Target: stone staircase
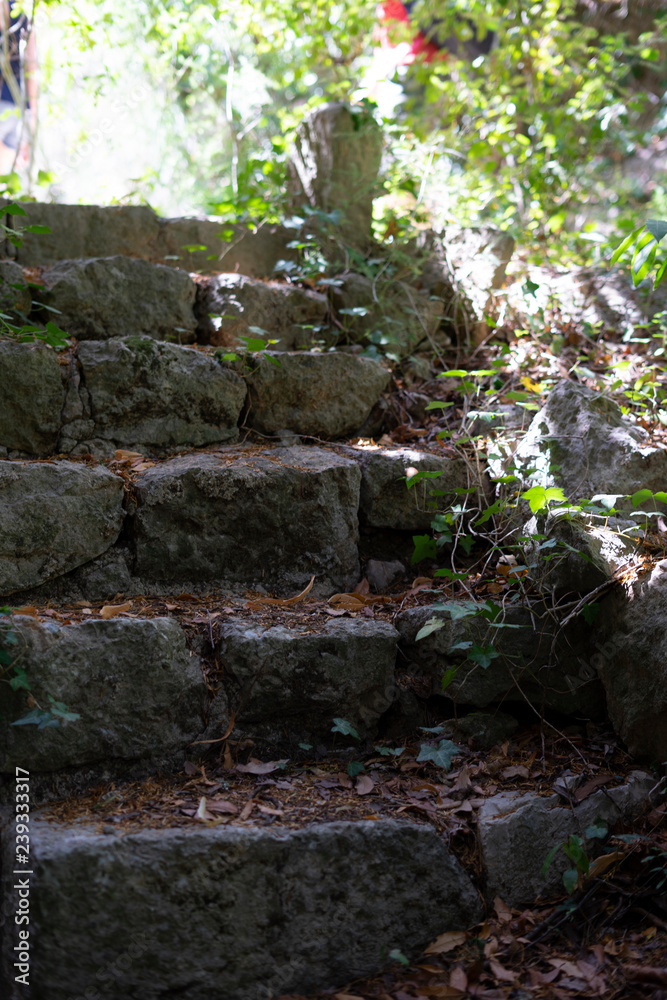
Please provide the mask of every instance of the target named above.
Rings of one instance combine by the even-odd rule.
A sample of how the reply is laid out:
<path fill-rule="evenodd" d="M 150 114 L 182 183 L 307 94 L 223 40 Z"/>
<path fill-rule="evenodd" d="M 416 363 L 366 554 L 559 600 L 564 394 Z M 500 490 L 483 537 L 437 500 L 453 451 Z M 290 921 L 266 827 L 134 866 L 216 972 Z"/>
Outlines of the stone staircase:
<path fill-rule="evenodd" d="M 21 308 L 39 319 L 51 307 L 76 345 L 58 354 L 42 345 L 0 340 L 3 399 L 0 418 L 0 602 L 11 606 L 16 659 L 30 680 L 30 693 L 0 685 L 0 765 L 3 808 L 3 997 L 43 999 L 253 1000 L 337 986 L 380 969 L 397 953 L 415 957 L 436 935 L 474 925 L 500 887 L 509 906 L 533 901 L 543 858 L 519 828 L 542 823 L 544 851 L 601 814 L 612 821 L 644 809 L 654 779 L 640 771 L 575 814 L 552 798 L 529 794 L 488 801 L 479 820 L 485 870 L 458 853 L 429 813 L 387 816 L 366 797 L 380 771 L 367 770 L 370 789 L 343 767 L 355 756 L 349 736 L 331 750 L 334 718 L 345 720 L 367 749 L 384 736 L 404 744 L 427 719 L 414 690 L 436 691 L 448 658 L 443 634 L 415 643 L 430 609 L 390 603 L 381 584 L 352 593 L 362 579 L 408 575 L 412 534 L 428 530 L 432 517 L 423 485 L 406 490 L 406 469 L 437 471 L 443 506 L 468 489 L 485 491 L 461 457 L 371 444 L 367 428 L 392 376 L 383 363 L 345 349 L 246 353 L 230 361 L 211 341 L 237 335 L 244 311 L 233 313 L 234 268 L 249 260 L 248 280 L 271 272 L 244 234 L 228 257 L 182 259 L 186 220 L 158 221 L 145 210 L 29 205 L 29 221 L 48 218 L 55 237 L 26 240 L 15 261 L 0 262 L 3 294 L 29 277 Z M 340 809 L 352 818 L 292 821 L 287 807 L 262 798 L 258 789 L 298 795 L 299 780 L 288 768 L 313 756 L 335 764 L 330 787 L 350 788 L 358 805 Z M 512 670 L 497 670 L 492 696 L 471 694 L 474 678 L 458 677 L 466 704 L 534 699 L 562 713 L 582 712 L 582 697 L 570 685 L 555 693 L 564 668 L 559 660 L 518 691 Z M 150 788 L 154 804 L 194 776 L 207 790 L 191 810 L 188 795 L 153 823 L 106 808 L 134 782 Z M 280 301 L 279 345 L 310 336 L 298 295 L 291 307 L 285 287 L 262 282 L 261 295 Z M 58 726 L 11 725 L 36 705 L 47 708 L 52 698 L 81 717 Z M 29 865 L 22 862 L 13 805 L 28 785 L 30 800 Z M 214 301 L 235 330 L 212 332 L 202 305 Z M 555 634 L 526 631 L 525 658 L 556 641 Z M 592 720 L 604 717 L 602 691 L 589 685 L 585 709 Z M 455 809 L 441 774 L 429 780 L 447 809 Z M 215 273 L 231 261 L 230 274 L 193 279 L 194 264 Z M 274 262 L 281 234 L 273 230 L 263 258 Z M 81 806 L 94 791 L 106 820 Z M 29 897 L 30 923 L 14 922 Z M 558 890 L 557 863 L 544 888 Z"/>

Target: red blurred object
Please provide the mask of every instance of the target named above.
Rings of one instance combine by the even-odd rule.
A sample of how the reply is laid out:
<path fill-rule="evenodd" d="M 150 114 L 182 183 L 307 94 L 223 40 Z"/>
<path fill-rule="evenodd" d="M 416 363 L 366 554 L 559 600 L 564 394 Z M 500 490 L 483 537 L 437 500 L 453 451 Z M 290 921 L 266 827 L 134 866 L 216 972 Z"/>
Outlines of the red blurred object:
<path fill-rule="evenodd" d="M 397 47 L 391 39 L 391 22 L 397 22 L 410 25 L 410 15 L 405 5 L 398 0 L 384 0 L 378 5 L 377 14 L 380 25 L 380 44 L 383 49 Z M 409 50 L 398 64 L 407 65 L 420 58 L 427 63 L 431 62 L 435 58 L 446 58 L 446 53 L 420 31 L 418 31 L 413 39 Z"/>

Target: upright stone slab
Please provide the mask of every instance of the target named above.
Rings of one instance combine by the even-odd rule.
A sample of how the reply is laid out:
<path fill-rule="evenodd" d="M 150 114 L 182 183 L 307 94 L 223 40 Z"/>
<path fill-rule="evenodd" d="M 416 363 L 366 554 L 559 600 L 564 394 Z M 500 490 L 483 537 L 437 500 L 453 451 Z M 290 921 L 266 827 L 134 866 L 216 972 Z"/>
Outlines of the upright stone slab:
<path fill-rule="evenodd" d="M 299 830 L 230 828 L 149 829 L 117 835 L 98 833 L 93 826 L 64 827 L 33 819 L 31 825 L 30 979 L 33 998 L 68 1000 L 95 992 L 95 1000 L 116 1000 L 134 995 L 162 1000 L 179 995 L 191 1000 L 243 1000 L 330 988 L 382 969 L 394 948 L 412 958 L 441 931 L 467 928 L 481 918 L 481 908 L 469 878 L 434 828 L 402 822 L 333 822 Z M 25 989 L 14 981 L 13 961 L 16 926 L 8 920 L 1 953 L 10 1000 L 26 997 Z M 11 872 L 16 849 L 12 826 L 4 836 L 4 870 Z M 14 900 L 13 876 L 5 881 L 5 893 Z"/>
<path fill-rule="evenodd" d="M 93 467 L 65 461 L 42 463 L 0 461 L 0 594 L 7 595 L 36 586 L 82 565 L 108 549 L 118 539 L 123 519 L 123 480 L 101 466 Z"/>
<path fill-rule="evenodd" d="M 647 432 L 623 417 L 617 404 L 610 399 L 582 385 L 563 379 L 551 391 L 544 406 L 535 416 L 527 433 L 516 448 L 513 461 L 519 469 L 535 469 L 526 480 L 532 485 L 561 486 L 569 500 L 592 497 L 597 494 L 631 494 L 646 487 L 653 492 L 664 491 L 667 483 L 667 451 L 649 444 Z M 629 501 L 618 501 L 619 505 L 631 506 Z"/>
<path fill-rule="evenodd" d="M 193 309 L 196 289 L 192 278 L 185 272 L 143 260 L 120 256 L 62 261 L 43 273 L 44 289 L 39 295 L 42 302 L 59 310 L 58 324 L 70 335 L 80 340 L 101 340 L 128 335 L 142 334 L 161 340 L 187 344 L 195 339 L 196 320 Z"/>
<path fill-rule="evenodd" d="M 395 694 L 394 672 L 398 634 L 389 623 L 365 619 L 329 621 L 320 629 L 279 625 L 268 627 L 242 619 L 225 620 L 220 627 L 219 658 L 225 666 L 218 691 L 209 711 L 209 733 L 212 739 L 226 731 L 233 710 L 236 727 L 250 734 L 263 732 L 313 734 L 329 739 L 333 717 L 342 716 L 363 735 L 376 734 L 378 721 L 391 705 Z"/>
<path fill-rule="evenodd" d="M 63 427 L 62 451 L 69 451 L 76 446 L 103 449 L 106 442 L 109 450 L 120 448 L 161 452 L 236 440 L 238 419 L 246 396 L 246 385 L 241 377 L 218 363 L 215 359 L 193 349 L 156 341 L 147 337 L 129 337 L 105 342 L 83 342 L 78 345 L 77 358 L 81 374 L 81 383 L 71 391 L 79 396 L 80 408 L 71 407 L 73 419 Z"/>
<path fill-rule="evenodd" d="M 137 501 L 134 529 L 137 575 L 149 585 L 203 589 L 223 585 L 262 585 L 284 593 L 296 593 L 315 575 L 317 592 L 345 589 L 358 581 L 357 518 L 360 473 L 353 462 L 317 448 L 296 447 L 268 449 L 223 449 L 215 455 L 203 454 L 172 459 L 142 473 L 134 484 Z"/>
<path fill-rule="evenodd" d="M 24 691 L 13 692 L 8 685 L 0 685 L 0 772 L 13 773 L 16 765 L 32 772 L 53 772 L 86 764 L 163 756 L 186 747 L 202 732 L 207 693 L 198 657 L 191 657 L 185 643 L 184 634 L 177 622 L 169 618 L 94 620 L 68 625 L 41 622 L 25 616 L 14 616 L 10 624 L 19 641 L 20 665 L 27 673 L 32 694 L 43 707 L 49 707 L 49 695 L 80 716 L 80 720 L 38 730 L 33 726 L 17 726 L 10 724 L 28 712 Z"/>
<path fill-rule="evenodd" d="M 360 107 L 352 107 L 343 103 L 330 103 L 315 108 L 299 126 L 289 164 L 289 172 L 292 201 L 296 211 L 303 210 L 303 204 L 326 213 L 338 213 L 335 229 L 344 241 L 360 247 L 368 243 L 371 236 L 372 206 L 382 154 L 382 131 L 370 113 Z"/>
<path fill-rule="evenodd" d="M 595 622 L 598 637 L 590 662 L 598 672 L 606 693 L 610 716 L 616 731 L 627 745 L 632 754 L 650 761 L 667 761 L 667 636 L 665 626 L 667 619 L 667 560 L 661 560 L 650 573 L 614 591 L 601 602 L 599 618 Z"/>
<path fill-rule="evenodd" d="M 54 451 L 57 444 L 61 416 L 65 395 L 60 369 L 55 352 L 40 344 L 18 343 L 8 339 L 0 341 L 0 383 L 2 387 L 2 400 L 0 404 L 0 447 L 35 455 L 45 455 Z"/>
<path fill-rule="evenodd" d="M 245 423 L 264 434 L 273 434 L 284 429 L 303 435 L 325 438 L 336 438 L 359 430 L 390 380 L 390 372 L 377 361 L 344 353 L 271 353 L 266 356 L 258 356 L 247 378 L 249 394 L 249 410 Z"/>

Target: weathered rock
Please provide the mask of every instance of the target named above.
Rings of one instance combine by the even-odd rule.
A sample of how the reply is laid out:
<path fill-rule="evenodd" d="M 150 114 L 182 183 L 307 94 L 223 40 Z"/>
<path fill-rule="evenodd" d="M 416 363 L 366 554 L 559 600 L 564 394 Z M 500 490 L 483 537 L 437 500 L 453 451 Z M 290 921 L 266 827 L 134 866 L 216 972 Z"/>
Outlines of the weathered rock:
<path fill-rule="evenodd" d="M 345 276 L 340 285 L 332 287 L 332 300 L 342 331 L 340 339 L 356 343 L 365 342 L 381 346 L 391 354 L 404 357 L 416 351 L 422 343 L 432 347 L 443 315 L 443 303 L 440 298 L 431 296 L 425 291 L 420 291 L 406 283 L 386 278 L 374 281 L 353 272 Z"/>
<path fill-rule="evenodd" d="M 120 254 L 136 258 L 143 258 L 202 272 L 228 270 L 259 277 L 272 276 L 279 259 L 295 260 L 297 251 L 286 245 L 295 238 L 295 231 L 282 226 L 260 226 L 253 233 L 244 225 L 231 225 L 218 219 L 187 217 L 161 220 L 149 206 L 120 206 L 68 205 L 25 202 L 26 224 L 48 225 L 50 232 L 37 234 L 25 233 L 21 247 L 13 251 L 22 265 L 49 265 L 62 260 L 108 256 Z"/>
<path fill-rule="evenodd" d="M 522 544 L 529 577 L 544 591 L 587 593 L 604 583 L 623 567 L 629 568 L 640 561 L 641 530 L 634 521 L 552 509 L 546 517 L 534 517 L 525 525 L 522 535 L 532 540 Z"/>
<path fill-rule="evenodd" d="M 49 226 L 49 233 L 24 233 L 21 247 L 15 252 L 21 265 L 45 265 L 66 259 L 99 257 L 120 254 L 136 257 L 150 257 L 159 253 L 159 221 L 154 211 L 147 206 L 123 206 L 69 205 L 26 202 L 22 204 L 27 216 L 20 224 Z"/>
<path fill-rule="evenodd" d="M 246 387 L 243 379 L 208 356 L 190 348 L 159 342 L 147 337 L 129 337 L 105 342 L 81 342 L 76 352 L 83 382 L 78 387 L 82 415 L 88 407 L 91 417 L 83 422 L 79 416 L 63 427 L 62 451 L 69 451 L 78 443 L 80 448 L 91 450 L 85 438 L 108 442 L 111 452 L 115 447 L 157 451 L 199 446 L 236 439 L 238 418 L 246 396 Z"/>
<path fill-rule="evenodd" d="M 128 760 L 144 757 L 152 757 L 183 749 L 202 732 L 207 693 L 198 657 L 190 657 L 180 625 L 168 618 L 95 620 L 69 625 L 39 622 L 22 615 L 11 619 L 12 630 L 17 635 L 21 667 L 26 671 L 32 693 L 41 707 L 48 708 L 50 696 L 81 716 L 79 720 L 37 730 L 31 725 L 14 726 L 10 724 L 27 713 L 24 691 L 13 692 L 7 684 L 0 687 L 0 772 L 13 772 L 16 765 L 34 772 L 49 772 L 115 758 Z"/>
<path fill-rule="evenodd" d="M 550 652 L 556 629 L 549 616 L 539 619 L 536 611 L 517 606 L 506 608 L 501 627 L 478 615 L 451 620 L 446 611 L 434 611 L 426 607 L 409 609 L 398 615 L 395 624 L 401 636 L 401 650 L 410 667 L 432 678 L 433 693 L 441 693 L 441 682 L 449 668 L 455 668 L 455 673 L 444 693 L 459 704 L 485 708 L 495 703 L 528 701 L 538 710 L 548 708 L 567 714 L 594 719 L 603 718 L 605 713 L 604 693 L 593 668 L 563 636 L 556 647 L 555 655 Z M 487 647 L 491 644 L 498 655 L 486 668 L 467 659 L 467 648 L 450 651 L 453 645 L 462 642 Z M 416 633 L 432 619 L 442 621 L 444 626 L 419 640 Z"/>
<path fill-rule="evenodd" d="M 563 892 L 562 875 L 565 869 L 573 866 L 561 851 L 557 852 L 545 878 L 541 873 L 549 851 L 568 840 L 572 833 L 585 839 L 585 830 L 597 820 L 604 821 L 610 829 L 619 819 L 635 817 L 647 804 L 649 793 L 655 782 L 653 776 L 644 772 L 633 772 L 625 785 L 597 791 L 579 804 L 564 804 L 558 795 L 544 796 L 503 792 L 486 801 L 481 807 L 478 818 L 478 829 L 483 861 L 487 875 L 486 894 L 490 901 L 497 895 L 509 906 L 531 905 L 540 897 Z M 599 841 L 588 840 L 585 845 L 588 854 L 593 854 Z"/>
<path fill-rule="evenodd" d="M 405 575 L 405 567 L 402 562 L 395 560 L 385 561 L 374 559 L 370 559 L 366 566 L 365 575 L 371 588 L 377 593 L 383 594 L 394 581 L 401 578 Z"/>
<path fill-rule="evenodd" d="M 302 122 L 297 131 L 289 166 L 290 194 L 295 210 L 301 214 L 304 204 L 321 212 L 337 214 L 336 231 L 344 241 L 362 247 L 369 242 L 371 234 L 372 206 L 382 154 L 382 131 L 371 115 L 359 106 L 351 107 L 343 103 L 329 103 L 315 108 Z"/>
<path fill-rule="evenodd" d="M 233 828 L 147 829 L 118 836 L 99 834 L 93 826 L 62 827 L 35 819 L 31 824 L 32 898 L 30 916 L 30 979 L 33 997 L 66 1000 L 95 988 L 97 1000 L 113 1000 L 134 994 L 161 1000 L 180 994 L 192 1000 L 247 1000 L 294 991 L 304 994 L 380 970 L 394 947 L 412 957 L 441 931 L 468 927 L 481 918 L 481 908 L 468 876 L 433 828 L 391 821 L 319 824 L 303 830 Z M 25 988 L 14 983 L 12 920 L 1 949 L 13 1000 L 25 996 Z M 17 847 L 8 827 L 4 840 L 4 858 L 13 858 Z"/>
<path fill-rule="evenodd" d="M 514 717 L 500 710 L 496 710 L 492 713 L 478 712 L 468 714 L 444 723 L 443 735 L 447 733 L 455 740 L 472 740 L 474 745 L 485 748 L 492 747 L 511 737 L 518 727 L 518 722 Z"/>
<path fill-rule="evenodd" d="M 0 461 L 0 594 L 7 595 L 37 585 L 83 564 L 108 549 L 118 538 L 123 518 L 123 480 L 102 467 L 90 467 L 65 461 L 50 464 Z"/>
<path fill-rule="evenodd" d="M 322 449 L 295 447 L 263 450 L 225 449 L 214 455 L 194 455 L 174 459 L 141 473 L 135 486 L 138 503 L 135 520 L 136 572 L 143 580 L 158 584 L 186 585 L 199 589 L 225 583 L 262 584 L 288 593 L 300 590 L 315 574 L 317 592 L 345 589 L 358 581 L 357 518 L 360 475 L 355 463 Z"/>
<path fill-rule="evenodd" d="M 0 341 L 0 382 L 2 386 L 2 404 L 0 408 L 0 445 L 12 450 L 43 456 L 53 451 L 57 444 L 61 413 L 65 397 L 59 366 L 54 352 L 43 345 L 20 343 L 7 339 Z"/>
<path fill-rule="evenodd" d="M 645 487 L 654 492 L 664 490 L 667 482 L 667 451 L 649 445 L 646 431 L 624 419 L 618 406 L 609 398 L 582 385 L 564 379 L 552 389 L 544 406 L 536 415 L 527 433 L 517 447 L 514 458 L 519 475 L 522 469 L 537 469 L 524 480 L 532 485 L 561 487 L 569 499 L 591 498 L 599 494 L 632 494 Z M 631 502 L 618 500 L 617 507 L 628 506 Z"/>
<path fill-rule="evenodd" d="M 258 356 L 247 379 L 249 406 L 245 424 L 267 435 L 285 429 L 304 435 L 325 438 L 336 438 L 359 430 L 390 380 L 390 372 L 377 361 L 344 353 L 271 353 L 267 356 Z"/>
<path fill-rule="evenodd" d="M 187 343 L 194 340 L 196 321 L 193 309 L 196 288 L 192 278 L 184 271 L 123 256 L 62 261 L 43 273 L 45 287 L 40 300 L 59 311 L 58 324 L 70 335 L 82 340 L 101 340 L 128 335 L 144 334 L 157 339 Z"/>
<path fill-rule="evenodd" d="M 590 662 L 598 672 L 606 693 L 609 713 L 615 729 L 633 755 L 654 761 L 667 761 L 667 636 L 664 628 L 667 617 L 667 560 L 661 560 L 648 576 L 641 577 L 637 582 L 610 594 L 602 601 L 596 630 L 601 639 Z"/>
<path fill-rule="evenodd" d="M 453 503 L 468 486 L 467 468 L 463 460 L 444 458 L 427 452 L 408 449 L 387 449 L 377 445 L 361 447 L 349 446 L 345 452 L 361 465 L 362 477 L 360 512 L 362 521 L 367 525 L 405 530 L 425 530 L 430 528 L 436 508 L 429 506 L 432 489 L 447 494 L 437 498 L 437 508 Z M 441 472 L 440 477 L 433 479 L 422 479 L 409 489 L 406 480 L 407 470 L 413 468 L 422 471 Z"/>
<path fill-rule="evenodd" d="M 260 281 L 241 274 L 220 274 L 210 279 L 200 295 L 198 310 L 213 318 L 214 330 L 206 337 L 215 345 L 238 345 L 240 337 L 272 339 L 276 341 L 275 350 L 291 350 L 308 346 L 321 337 L 328 310 L 328 302 L 325 295 L 285 283 Z M 258 328 L 266 332 L 259 334 L 250 327 Z M 206 331 L 206 320 L 200 329 Z"/>
<path fill-rule="evenodd" d="M 493 316 L 497 312 L 493 297 L 504 284 L 507 266 L 514 251 L 515 241 L 509 234 L 490 227 L 449 229 L 444 234 L 444 242 L 448 261 L 452 268 L 456 288 L 472 305 L 476 319 L 473 329 L 468 333 L 472 344 L 478 344 L 492 332 L 486 321 L 486 316 Z"/>
<path fill-rule="evenodd" d="M 31 310 L 32 298 L 30 290 L 27 286 L 21 266 L 11 260 L 0 260 L 0 309 L 5 313 L 17 312 L 27 317 Z"/>
<path fill-rule="evenodd" d="M 280 625 L 267 628 L 247 621 L 230 619 L 222 624 L 219 656 L 224 668 L 221 686 L 211 707 L 209 731 L 212 738 L 227 730 L 232 709 L 238 729 L 254 734 L 260 728 L 277 732 L 304 733 L 329 737 L 333 718 L 338 716 L 347 719 L 363 736 L 376 733 L 378 720 L 391 705 L 395 694 L 394 672 L 398 634 L 389 623 L 369 620 L 337 620 L 326 623 L 322 631 Z"/>

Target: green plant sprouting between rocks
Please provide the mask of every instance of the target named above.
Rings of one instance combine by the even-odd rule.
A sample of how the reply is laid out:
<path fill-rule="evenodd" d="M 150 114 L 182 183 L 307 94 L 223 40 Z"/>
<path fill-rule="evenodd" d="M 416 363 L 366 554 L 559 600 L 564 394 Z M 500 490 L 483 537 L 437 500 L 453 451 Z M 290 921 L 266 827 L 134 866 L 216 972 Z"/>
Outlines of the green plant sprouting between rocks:
<path fill-rule="evenodd" d="M 9 620 L 13 610 L 7 606 L 0 608 L 0 682 L 7 684 L 14 692 L 25 691 L 28 697 L 29 711 L 24 715 L 13 721 L 10 725 L 36 725 L 39 729 L 59 727 L 62 722 L 72 722 L 79 719 L 81 715 L 69 711 L 66 705 L 47 694 L 48 707 L 41 706 L 35 698 L 27 672 L 20 664 L 21 654 L 15 651 L 20 642 Z"/>

